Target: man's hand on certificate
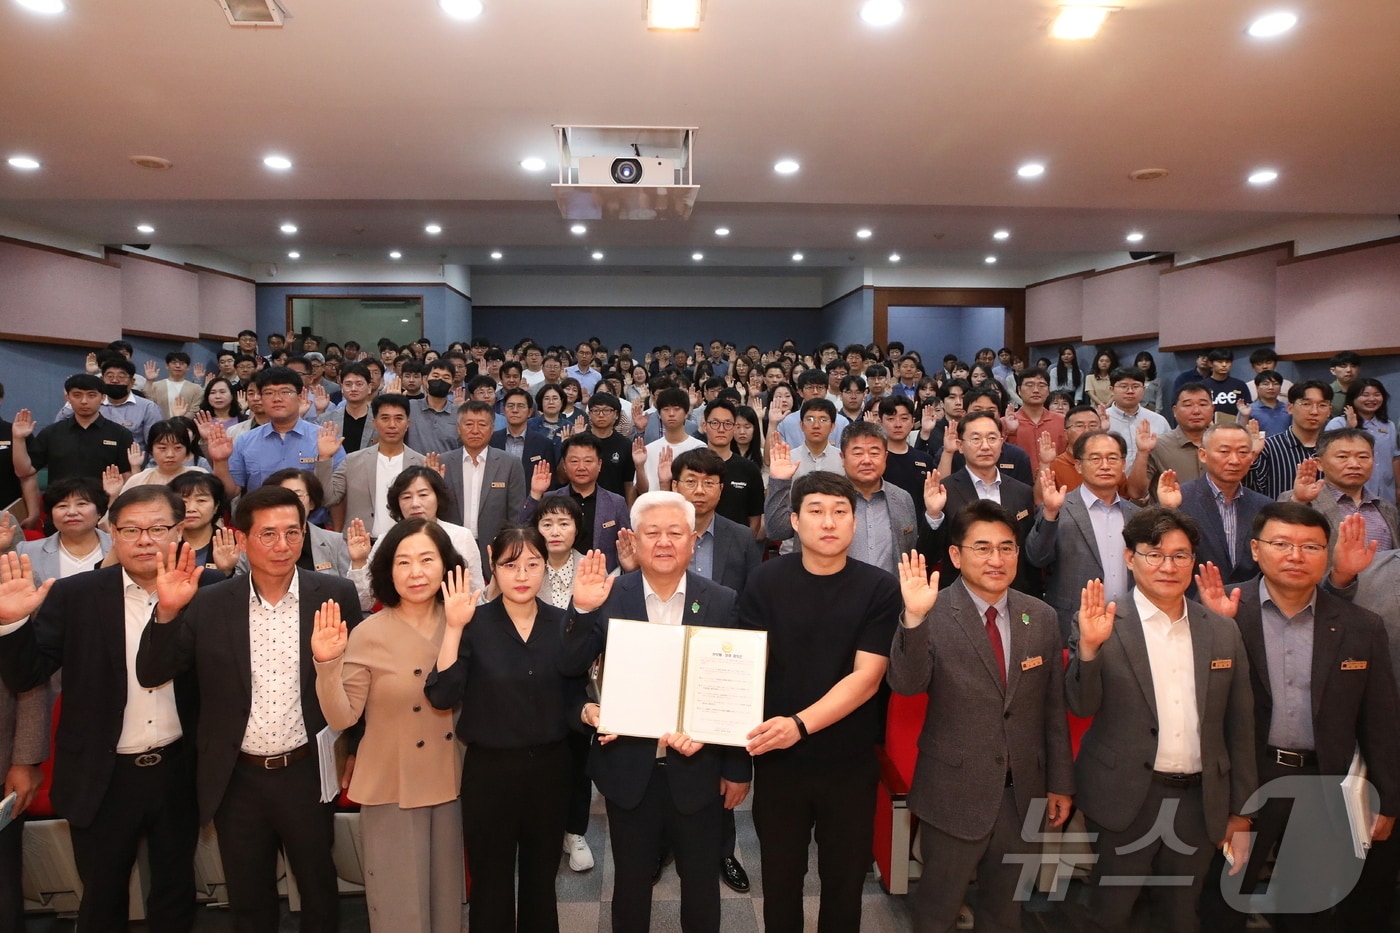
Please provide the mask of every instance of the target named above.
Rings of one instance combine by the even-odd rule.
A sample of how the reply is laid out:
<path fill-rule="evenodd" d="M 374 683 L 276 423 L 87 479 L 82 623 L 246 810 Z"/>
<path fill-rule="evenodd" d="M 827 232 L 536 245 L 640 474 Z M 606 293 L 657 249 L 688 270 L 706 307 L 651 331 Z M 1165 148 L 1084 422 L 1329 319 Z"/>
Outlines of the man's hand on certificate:
<path fill-rule="evenodd" d="M 687 757 L 691 756 L 703 748 L 705 743 L 699 742 L 682 732 L 663 734 L 658 740 L 658 749 L 664 749 L 668 747 Z"/>
<path fill-rule="evenodd" d="M 599 726 L 601 709 L 599 703 L 585 703 L 581 711 L 581 718 L 584 723 L 597 730 Z M 598 742 L 601 746 L 615 741 L 618 736 L 616 734 L 598 733 Z"/>
<path fill-rule="evenodd" d="M 774 750 L 786 749 L 794 745 L 801 738 L 796 724 L 791 716 L 778 716 L 766 720 L 749 733 L 747 749 L 751 755 L 756 756 Z"/>

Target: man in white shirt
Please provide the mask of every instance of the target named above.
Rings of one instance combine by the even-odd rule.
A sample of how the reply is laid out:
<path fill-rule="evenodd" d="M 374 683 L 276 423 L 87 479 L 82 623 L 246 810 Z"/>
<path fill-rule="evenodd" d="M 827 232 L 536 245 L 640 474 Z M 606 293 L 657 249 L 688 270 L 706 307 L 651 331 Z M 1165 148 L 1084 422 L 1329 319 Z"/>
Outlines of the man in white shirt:
<path fill-rule="evenodd" d="M 1127 471 L 1131 471 L 1136 455 L 1136 441 L 1139 423 L 1147 422 L 1153 434 L 1161 435 L 1171 428 L 1163 416 L 1141 406 L 1144 387 L 1143 372 L 1135 367 L 1119 367 L 1110 374 L 1113 403 L 1107 410 L 1109 429 L 1123 437 L 1127 445 L 1125 465 Z"/>
<path fill-rule="evenodd" d="M 656 397 L 657 413 L 664 432 L 662 437 L 646 445 L 647 455 L 645 470 L 647 489 L 656 490 L 661 488 L 658 473 L 658 466 L 665 450 L 669 459 L 686 451 L 706 447 L 705 442 L 687 432 L 686 426 L 690 408 L 690 398 L 685 390 L 672 388 L 663 390 Z"/>
<path fill-rule="evenodd" d="M 543 369 L 543 350 L 537 345 L 532 343 L 525 346 L 522 376 L 524 384 L 532 393 L 546 382 L 546 375 Z"/>
<path fill-rule="evenodd" d="M 146 391 L 147 396 L 159 406 L 163 417 L 168 419 L 172 416 L 175 398 L 179 397 L 185 400 L 187 412 L 192 415 L 203 399 L 203 387 L 196 383 L 184 380 L 192 362 L 188 353 L 175 351 L 166 355 L 166 364 L 169 375 L 168 379 L 158 380 L 159 370 L 154 360 L 145 363 L 145 374 L 149 387 Z"/>

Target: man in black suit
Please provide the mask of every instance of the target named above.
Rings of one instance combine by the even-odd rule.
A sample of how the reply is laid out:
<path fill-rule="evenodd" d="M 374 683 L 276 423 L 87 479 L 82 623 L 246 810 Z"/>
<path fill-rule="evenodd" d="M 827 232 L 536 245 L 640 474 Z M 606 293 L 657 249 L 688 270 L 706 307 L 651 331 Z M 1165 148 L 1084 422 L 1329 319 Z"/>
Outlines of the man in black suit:
<path fill-rule="evenodd" d="M 505 451 L 520 460 L 525 476 L 529 477 L 540 463 L 545 463 L 552 470 L 557 462 L 557 452 L 554 442 L 544 433 L 527 430 L 527 423 L 533 411 L 534 403 L 529 393 L 524 388 L 517 387 L 504 390 L 502 401 L 502 411 L 507 426 L 491 434 L 490 447 Z"/>
<path fill-rule="evenodd" d="M 1002 457 L 1003 437 L 1001 422 L 994 411 L 969 412 L 957 425 L 958 447 L 966 461 L 966 468 L 949 474 L 941 483 L 947 501 L 940 512 L 928 512 L 929 523 L 934 532 L 930 554 L 940 557 L 947 554 L 950 543 L 948 515 L 979 499 L 991 499 L 1007 510 L 1014 520 L 1018 546 L 1023 548 L 1034 523 L 1034 494 L 1030 486 L 1012 477 L 998 467 Z M 1027 560 L 1019 561 L 1013 587 L 1029 595 L 1040 596 L 1039 572 Z M 940 588 L 949 587 L 959 576 L 959 570 L 945 559 L 941 568 Z"/>
<path fill-rule="evenodd" d="M 135 659 L 137 642 L 156 605 L 162 550 L 174 561 L 184 502 L 165 485 L 135 486 L 111 504 L 112 547 L 120 565 L 48 581 L 35 590 L 27 558 L 6 554 L 6 579 L 0 593 L 0 673 L 9 689 L 22 692 L 44 684 L 60 667 L 64 673 L 63 710 L 57 732 L 51 796 L 57 813 L 69 821 L 75 862 L 84 887 L 78 921 L 80 929 L 121 931 L 127 929 L 129 882 L 141 838 L 147 839 L 152 883 L 147 899 L 147 921 L 154 931 L 190 930 L 195 914 L 193 860 L 198 828 L 194 786 L 195 686 L 191 678 L 167 676 L 137 685 Z M 221 572 L 194 570 L 192 550 L 182 554 L 190 589 L 225 578 Z"/>
<path fill-rule="evenodd" d="M 315 669 L 309 645 L 316 611 L 327 601 L 338 602 L 342 616 L 353 627 L 361 617 L 354 585 L 338 577 L 297 569 L 306 530 L 304 508 L 294 492 L 270 485 L 242 496 L 234 519 L 250 570 L 196 594 L 190 563 L 167 569 L 157 580 L 158 609 L 142 635 L 135 668 L 141 685 L 160 684 L 193 668 L 198 675 L 200 751 L 197 778 L 200 823 L 214 819 L 236 930 L 269 932 L 278 928 L 279 908 L 275 871 L 278 849 L 284 850 L 302 896 L 302 931 L 338 930 L 338 887 L 332 858 L 333 804 L 321 804 L 321 779 L 315 741 L 326 724 L 315 691 Z"/>
<path fill-rule="evenodd" d="M 1378 615 L 1342 600 L 1319 586 L 1328 574 L 1330 524 L 1321 513 L 1298 503 L 1278 502 L 1260 509 L 1251 527 L 1251 550 L 1263 576 L 1227 595 L 1217 572 L 1202 574 L 1201 600 L 1234 617 L 1249 657 L 1255 709 L 1255 744 L 1261 782 L 1316 774 L 1328 780 L 1296 781 L 1265 798 L 1255 820 L 1255 855 L 1238 888 L 1207 887 L 1202 918 L 1210 930 L 1243 930 L 1248 913 L 1262 913 L 1276 930 L 1332 930 L 1332 909 L 1358 879 L 1363 864 L 1352 856 L 1352 840 L 1336 788 L 1349 769 L 1358 746 L 1380 800 L 1371 832 L 1375 842 L 1388 839 L 1400 810 L 1400 750 L 1394 738 L 1400 708 L 1384 624 Z M 1375 552 L 1365 545 L 1364 520 L 1352 519 L 1351 534 L 1339 534 L 1332 570 L 1334 583 L 1349 583 Z M 1275 848 L 1278 855 L 1266 890 L 1257 889 L 1258 868 Z"/>
<path fill-rule="evenodd" d="M 720 927 L 719 881 L 722 844 L 721 809 L 737 807 L 748 793 L 752 767 L 744 748 L 701 744 L 678 732 L 657 739 L 621 736 L 599 736 L 590 754 L 589 773 L 606 802 L 616 870 L 612 912 L 613 933 L 646 933 L 650 927 L 652 881 L 664 840 L 672 846 L 681 883 L 681 924 L 688 933 L 717 933 Z M 665 624 L 733 627 L 736 621 L 734 592 L 687 570 L 695 540 L 694 508 L 675 492 L 650 492 L 638 497 L 631 510 L 640 570 L 610 579 L 601 552 L 592 551 L 580 562 L 575 581 L 574 603 L 568 615 L 561 669 L 566 675 L 583 675 L 605 646 L 610 618 L 645 620 Z M 583 712 L 589 724 L 597 727 L 598 706 L 587 703 Z"/>

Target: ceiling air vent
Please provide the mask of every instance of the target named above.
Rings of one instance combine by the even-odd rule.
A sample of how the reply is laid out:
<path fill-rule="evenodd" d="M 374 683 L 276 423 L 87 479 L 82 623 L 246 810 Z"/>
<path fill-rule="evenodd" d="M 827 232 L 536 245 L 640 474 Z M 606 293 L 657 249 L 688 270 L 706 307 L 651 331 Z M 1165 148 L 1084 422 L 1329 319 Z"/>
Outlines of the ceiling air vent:
<path fill-rule="evenodd" d="M 279 28 L 283 26 L 285 12 L 275 0 L 217 0 L 232 27 L 264 27 Z"/>

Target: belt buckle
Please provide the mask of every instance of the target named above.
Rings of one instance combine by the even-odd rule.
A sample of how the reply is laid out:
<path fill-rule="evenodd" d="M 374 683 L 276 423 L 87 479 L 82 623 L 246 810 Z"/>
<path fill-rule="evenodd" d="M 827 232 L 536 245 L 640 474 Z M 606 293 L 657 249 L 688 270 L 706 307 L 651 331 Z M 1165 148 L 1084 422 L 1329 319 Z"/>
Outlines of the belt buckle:
<path fill-rule="evenodd" d="M 138 755 L 133 762 L 137 767 L 150 767 L 158 764 L 163 760 L 163 756 L 158 752 L 149 752 Z"/>
<path fill-rule="evenodd" d="M 1305 762 L 1305 758 L 1302 753 L 1290 750 L 1282 749 L 1276 749 L 1276 763 L 1287 767 L 1300 768 L 1304 766 Z"/>
<path fill-rule="evenodd" d="M 274 770 L 284 768 L 288 766 L 290 753 L 284 753 L 284 754 L 265 758 L 263 762 L 263 766 L 265 770 Z"/>

